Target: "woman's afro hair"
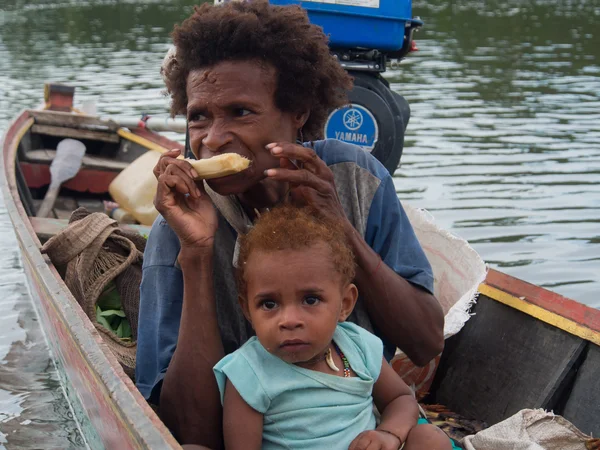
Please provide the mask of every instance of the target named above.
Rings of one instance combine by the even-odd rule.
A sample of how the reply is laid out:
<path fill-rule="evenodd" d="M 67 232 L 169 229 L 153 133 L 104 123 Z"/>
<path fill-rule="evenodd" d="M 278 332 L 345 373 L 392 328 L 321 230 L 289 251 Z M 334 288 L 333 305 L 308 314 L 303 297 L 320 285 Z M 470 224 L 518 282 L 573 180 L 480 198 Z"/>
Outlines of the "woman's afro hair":
<path fill-rule="evenodd" d="M 205 3 L 195 9 L 193 14 L 174 30 L 175 55 L 171 54 L 162 69 L 168 92 L 172 98 L 171 114 L 185 114 L 187 105 L 186 81 L 190 71 L 215 65 L 225 61 L 245 61 L 252 60 L 275 67 L 278 79 L 275 91 L 275 104 L 281 111 L 296 113 L 310 112 L 310 116 L 303 128 L 304 137 L 309 140 L 322 138 L 324 123 L 332 110 L 347 103 L 347 91 L 352 88 L 352 79 L 329 51 L 327 38 L 320 27 L 309 23 L 306 12 L 298 6 L 272 6 L 265 0 L 234 1 L 220 5 Z"/>

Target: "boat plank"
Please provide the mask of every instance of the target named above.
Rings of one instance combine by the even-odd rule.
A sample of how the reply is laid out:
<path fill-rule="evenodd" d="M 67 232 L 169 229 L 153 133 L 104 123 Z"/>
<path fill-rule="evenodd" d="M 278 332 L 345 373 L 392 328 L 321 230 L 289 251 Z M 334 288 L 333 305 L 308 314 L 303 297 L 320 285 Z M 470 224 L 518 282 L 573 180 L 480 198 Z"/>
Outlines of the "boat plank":
<path fill-rule="evenodd" d="M 600 437 L 600 360 L 600 347 L 593 344 L 589 344 L 589 349 L 585 360 L 578 371 L 570 396 L 565 406 L 563 413 L 564 417 L 576 424 L 584 433 L 592 435 L 596 437 Z"/>
<path fill-rule="evenodd" d="M 120 171 L 126 168 L 131 162 L 119 161 L 114 159 L 104 158 L 89 155 L 85 155 L 82 160 L 82 167 L 103 170 L 115 170 Z M 43 149 L 28 151 L 24 156 L 26 161 L 34 163 L 49 164 L 53 161 L 57 150 Z"/>
<path fill-rule="evenodd" d="M 457 335 L 447 340 L 428 402 L 440 403 L 465 417 L 483 420 L 491 425 L 504 419 L 524 408 L 554 408 L 553 404 L 568 385 L 569 376 L 581 354 L 585 341 L 480 294 L 479 299 L 473 310 L 475 315 Z"/>
<path fill-rule="evenodd" d="M 40 134 L 68 138 L 93 140 L 112 143 L 119 143 L 120 138 L 117 134 L 100 131 L 95 131 L 58 126 L 48 125 L 36 125 L 32 125 L 31 132 L 35 134 Z"/>
<path fill-rule="evenodd" d="M 93 116 L 64 112 L 41 110 L 28 110 L 28 114 L 34 118 L 36 124 L 58 126 L 65 126 L 73 128 L 77 128 L 90 129 L 115 132 L 119 128 L 117 123 L 110 121 L 105 121 Z"/>

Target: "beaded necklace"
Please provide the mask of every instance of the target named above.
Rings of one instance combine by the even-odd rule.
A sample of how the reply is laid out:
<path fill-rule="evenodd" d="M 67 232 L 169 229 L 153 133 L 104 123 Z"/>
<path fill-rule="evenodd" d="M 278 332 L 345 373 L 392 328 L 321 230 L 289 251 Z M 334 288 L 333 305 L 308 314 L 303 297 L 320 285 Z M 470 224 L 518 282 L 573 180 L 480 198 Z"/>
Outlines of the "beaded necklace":
<path fill-rule="evenodd" d="M 342 360 L 344 367 L 343 372 L 345 377 L 350 377 L 350 366 L 348 360 L 344 354 L 335 342 L 332 342 L 334 348 L 339 355 Z M 327 364 L 332 370 L 336 371 L 340 370 L 333 361 L 331 354 L 331 348 L 328 348 L 326 355 L 326 360 Z"/>

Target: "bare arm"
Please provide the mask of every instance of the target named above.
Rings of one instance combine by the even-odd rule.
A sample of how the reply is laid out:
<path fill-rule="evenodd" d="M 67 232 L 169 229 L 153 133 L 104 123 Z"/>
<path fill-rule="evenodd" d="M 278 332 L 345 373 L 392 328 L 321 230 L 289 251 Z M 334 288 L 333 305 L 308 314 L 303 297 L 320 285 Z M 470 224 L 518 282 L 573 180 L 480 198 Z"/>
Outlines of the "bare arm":
<path fill-rule="evenodd" d="M 222 418 L 219 392 L 212 368 L 222 358 L 224 353 L 218 327 L 213 282 L 213 245 L 218 223 L 214 208 L 201 183 L 197 184 L 193 181 L 194 171 L 187 162 L 175 159 L 180 151 L 173 151 L 162 155 L 155 169 L 158 183 L 154 204 L 179 238 L 181 246 L 179 261 L 182 270 L 184 287 L 182 311 L 177 346 L 165 375 L 161 392 L 159 414 L 181 444 L 200 444 L 217 450 L 222 448 Z"/>
<path fill-rule="evenodd" d="M 378 269 L 380 257 L 365 241 L 348 220 L 338 197 L 332 172 L 313 150 L 302 146 L 288 143 L 276 143 L 269 146 L 272 154 L 281 158 L 281 169 L 271 169 L 266 172 L 269 177 L 290 183 L 292 202 L 302 205 L 311 205 L 325 215 L 337 217 L 345 221 L 347 235 L 352 245 L 358 266 L 356 281 L 362 297 L 365 301 L 369 315 L 375 325 L 387 339 L 406 353 L 415 364 L 425 365 L 443 350 L 443 328 L 444 320 L 442 308 L 434 296 L 405 280 L 382 262 Z M 295 160 L 301 168 L 291 167 L 286 159 Z"/>
<path fill-rule="evenodd" d="M 183 272 L 184 288 L 184 296 L 182 314 L 177 347 L 164 378 L 160 400 L 160 416 L 182 444 L 201 444 L 214 449 L 222 448 L 221 418 L 222 414 L 219 391 L 212 368 L 224 355 L 217 321 L 212 278 L 212 251 L 199 252 L 183 247 L 179 257 L 179 261 Z"/>
<path fill-rule="evenodd" d="M 381 413 L 381 421 L 376 430 L 380 431 L 385 430 L 400 438 L 404 442 L 405 442 L 409 432 L 417 423 L 419 413 L 417 402 L 411 390 L 401 378 L 383 358 L 381 373 L 373 388 L 373 396 L 375 404 Z"/>
<path fill-rule="evenodd" d="M 387 362 L 382 357 L 382 366 L 380 374 L 373 388 L 373 398 L 376 406 L 381 413 L 381 421 L 379 426 L 374 430 L 363 431 L 350 443 L 349 450 L 396 450 L 406 442 L 410 431 L 416 426 L 418 417 L 418 405 L 410 389 Z M 426 447 L 416 447 L 420 449 Z"/>
<path fill-rule="evenodd" d="M 228 380 L 226 386 L 224 397 L 223 414 L 223 430 L 226 450 L 260 450 L 262 445 L 263 423 L 263 415 L 251 407 L 245 402 L 231 382 Z"/>
<path fill-rule="evenodd" d="M 444 318 L 441 306 L 433 295 L 407 281 L 387 266 L 349 222 L 346 229 L 356 257 L 358 268 L 355 281 L 373 322 L 383 335 L 403 351 L 416 365 L 425 365 L 442 351 L 444 346 L 443 332 Z"/>

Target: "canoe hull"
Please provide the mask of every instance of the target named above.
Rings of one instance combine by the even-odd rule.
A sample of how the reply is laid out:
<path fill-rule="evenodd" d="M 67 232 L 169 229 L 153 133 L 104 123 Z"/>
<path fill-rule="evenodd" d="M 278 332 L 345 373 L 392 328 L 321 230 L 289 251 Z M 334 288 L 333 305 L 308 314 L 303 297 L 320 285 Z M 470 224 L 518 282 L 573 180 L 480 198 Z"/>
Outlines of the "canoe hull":
<path fill-rule="evenodd" d="M 597 375 L 600 371 L 600 331 L 596 326 L 600 312 L 541 288 L 491 270 L 487 282 L 480 287 L 481 294 L 472 311 L 475 315 L 456 336 L 448 339 L 428 401 L 442 404 L 465 417 L 483 420 L 491 425 L 507 418 L 523 408 L 543 408 L 564 416 L 586 434 L 600 435 L 600 380 Z M 560 304 L 561 316 L 552 310 L 558 310 Z M 523 295 L 515 296 L 511 292 Z"/>
<path fill-rule="evenodd" d="M 17 151 L 20 140 L 32 124 L 29 114 L 25 111 L 11 125 L 2 144 L 3 155 L 0 164 L 0 183 L 6 207 L 14 227 L 22 254 L 23 263 L 34 302 L 43 323 L 43 327 L 57 365 L 62 385 L 72 406 L 86 441 L 91 448 L 148 449 L 180 448 L 176 441 L 142 397 L 103 342 L 101 337 L 75 300 L 48 259 L 39 252 L 41 246 L 20 201 L 15 175 L 15 166 Z"/>

